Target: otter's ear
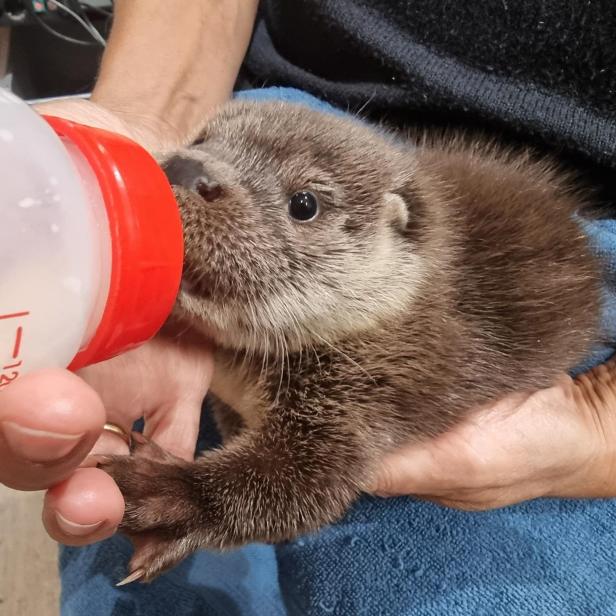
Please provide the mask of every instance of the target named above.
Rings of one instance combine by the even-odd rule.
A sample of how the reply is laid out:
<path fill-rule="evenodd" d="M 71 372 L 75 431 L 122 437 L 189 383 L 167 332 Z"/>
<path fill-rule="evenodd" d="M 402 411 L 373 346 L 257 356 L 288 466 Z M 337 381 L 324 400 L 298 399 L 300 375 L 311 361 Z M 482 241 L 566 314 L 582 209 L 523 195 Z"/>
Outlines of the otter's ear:
<path fill-rule="evenodd" d="M 425 214 L 424 203 L 413 182 L 409 182 L 398 190 L 386 193 L 385 198 L 385 210 L 387 218 L 398 231 L 407 237 L 415 239 L 422 226 L 422 221 Z"/>
<path fill-rule="evenodd" d="M 409 210 L 403 197 L 396 193 L 390 192 L 385 194 L 385 217 L 392 225 L 396 229 L 403 233 L 405 232 L 409 221 Z"/>

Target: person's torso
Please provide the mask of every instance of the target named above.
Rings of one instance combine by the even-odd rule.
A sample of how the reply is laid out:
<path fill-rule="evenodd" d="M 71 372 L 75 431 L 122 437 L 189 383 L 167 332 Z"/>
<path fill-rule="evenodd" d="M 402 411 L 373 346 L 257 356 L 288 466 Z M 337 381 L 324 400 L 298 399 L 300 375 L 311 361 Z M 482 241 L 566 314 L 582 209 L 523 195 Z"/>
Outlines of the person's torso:
<path fill-rule="evenodd" d="M 486 131 L 516 142 L 535 145 L 574 163 L 609 185 L 616 163 L 616 2 L 608 0 L 400 0 L 263 0 L 260 17 L 245 66 L 254 84 L 295 86 L 310 92 L 338 106 L 397 124 L 435 125 Z"/>

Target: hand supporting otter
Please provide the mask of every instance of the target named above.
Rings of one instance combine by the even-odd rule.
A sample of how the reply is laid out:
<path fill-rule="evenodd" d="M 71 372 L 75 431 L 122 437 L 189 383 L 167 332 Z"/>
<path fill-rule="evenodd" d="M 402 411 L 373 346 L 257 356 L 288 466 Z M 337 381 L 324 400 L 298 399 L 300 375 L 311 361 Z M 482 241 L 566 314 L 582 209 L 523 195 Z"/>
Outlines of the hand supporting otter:
<path fill-rule="evenodd" d="M 514 394 L 475 412 L 462 424 L 451 431 L 423 444 L 406 446 L 387 456 L 383 461 L 371 490 L 382 496 L 414 495 L 451 507 L 468 510 L 483 510 L 497 508 L 540 497 L 595 498 L 616 496 L 616 360 L 612 360 L 574 379 L 564 375 L 550 388 L 531 394 Z"/>

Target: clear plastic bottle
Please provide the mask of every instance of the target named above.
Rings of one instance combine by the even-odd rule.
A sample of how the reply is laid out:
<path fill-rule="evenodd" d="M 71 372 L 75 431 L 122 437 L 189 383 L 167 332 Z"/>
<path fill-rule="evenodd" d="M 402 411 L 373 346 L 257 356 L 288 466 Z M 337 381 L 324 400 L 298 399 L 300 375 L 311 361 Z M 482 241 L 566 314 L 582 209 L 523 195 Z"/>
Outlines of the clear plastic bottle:
<path fill-rule="evenodd" d="M 68 367 L 74 369 L 106 359 L 153 337 L 170 312 L 180 284 L 183 251 L 181 221 L 171 187 L 156 161 L 136 143 L 118 135 L 56 118 L 42 118 L 20 99 L 0 88 L 0 345 L 0 390 L 26 372 L 45 367 Z"/>

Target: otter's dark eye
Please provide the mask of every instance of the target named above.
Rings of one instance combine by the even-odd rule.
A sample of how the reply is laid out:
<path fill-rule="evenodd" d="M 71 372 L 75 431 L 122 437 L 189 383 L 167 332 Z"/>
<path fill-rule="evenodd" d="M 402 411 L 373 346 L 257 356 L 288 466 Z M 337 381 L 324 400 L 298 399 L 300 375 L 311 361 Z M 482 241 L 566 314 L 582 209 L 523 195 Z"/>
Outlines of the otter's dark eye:
<path fill-rule="evenodd" d="M 319 212 L 319 203 L 317 198 L 312 192 L 306 191 L 301 191 L 292 195 L 289 201 L 289 215 L 294 219 L 300 222 L 307 222 L 316 218 Z"/>

